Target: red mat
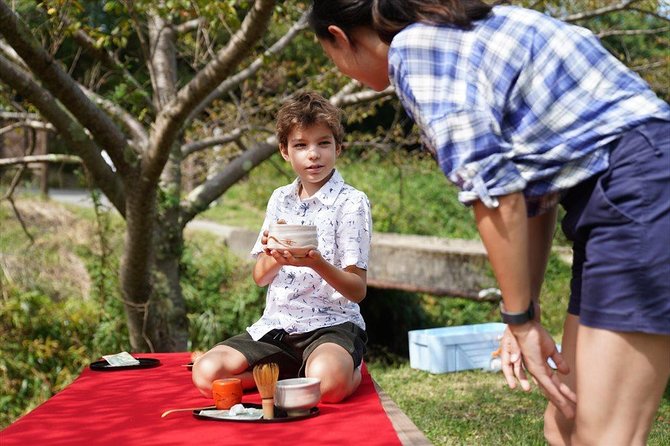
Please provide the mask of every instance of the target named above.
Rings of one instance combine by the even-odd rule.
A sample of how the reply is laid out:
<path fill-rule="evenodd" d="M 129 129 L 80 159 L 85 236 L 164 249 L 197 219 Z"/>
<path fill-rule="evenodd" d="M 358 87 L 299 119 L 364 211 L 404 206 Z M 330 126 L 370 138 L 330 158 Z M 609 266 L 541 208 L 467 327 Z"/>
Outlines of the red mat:
<path fill-rule="evenodd" d="M 93 371 L 87 368 L 72 384 L 40 406 L 0 432 L 0 445 L 5 446 L 41 444 L 74 446 L 112 445 L 116 446 L 137 445 L 244 445 L 336 445 L 355 444 L 388 446 L 401 444 L 395 431 L 381 404 L 370 376 L 364 366 L 362 384 L 353 396 L 338 404 L 319 403 L 320 415 L 302 420 L 278 423 L 252 423 L 198 420 L 189 412 L 175 413 L 161 419 L 161 414 L 166 410 L 174 408 L 202 407 L 212 404 L 211 400 L 202 397 L 192 384 L 189 370 L 181 365 L 190 362 L 190 353 L 138 354 L 133 356 L 158 358 L 162 366 L 149 369 L 103 372 Z M 260 398 L 257 392 L 244 394 L 243 402 L 258 403 Z"/>

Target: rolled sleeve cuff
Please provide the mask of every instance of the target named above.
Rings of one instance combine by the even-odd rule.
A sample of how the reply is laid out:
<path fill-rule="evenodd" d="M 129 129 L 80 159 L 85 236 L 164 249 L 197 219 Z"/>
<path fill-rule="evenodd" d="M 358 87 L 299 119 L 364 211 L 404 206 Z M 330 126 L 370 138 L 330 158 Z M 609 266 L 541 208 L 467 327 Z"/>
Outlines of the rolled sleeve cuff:
<path fill-rule="evenodd" d="M 498 207 L 498 200 L 494 197 L 524 190 L 527 182 L 510 158 L 513 153 L 510 143 L 501 137 L 499 125 L 491 112 L 476 110 L 456 110 L 430 119 L 430 125 L 425 126 L 425 135 L 429 146 L 434 148 L 441 168 L 448 178 L 460 188 L 459 200 L 466 205 L 478 200 L 490 208 Z"/>
<path fill-rule="evenodd" d="M 499 204 L 497 197 L 525 190 L 527 184 L 526 180 L 521 176 L 514 164 L 506 160 L 500 155 L 494 155 L 481 162 L 472 163 L 455 170 L 449 177 L 451 181 L 458 185 L 461 190 L 458 195 L 459 201 L 466 205 L 470 205 L 479 200 L 488 208 L 497 208 Z"/>

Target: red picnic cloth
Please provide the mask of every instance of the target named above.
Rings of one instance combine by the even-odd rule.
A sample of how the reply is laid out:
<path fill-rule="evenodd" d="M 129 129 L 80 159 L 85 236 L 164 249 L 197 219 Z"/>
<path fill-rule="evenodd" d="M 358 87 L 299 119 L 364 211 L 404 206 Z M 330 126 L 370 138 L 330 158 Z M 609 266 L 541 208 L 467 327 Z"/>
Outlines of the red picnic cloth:
<path fill-rule="evenodd" d="M 319 403 L 319 414 L 313 417 L 289 422 L 259 423 L 201 420 L 194 417 L 190 411 L 175 413 L 161 419 L 161 414 L 166 410 L 174 408 L 202 407 L 212 405 L 212 401 L 201 396 L 192 384 L 190 371 L 181 365 L 190 362 L 190 353 L 177 353 L 135 354 L 135 357 L 149 357 L 159 359 L 162 364 L 156 368 L 112 371 L 93 371 L 88 368 L 68 387 L 0 432 L 0 445 L 6 446 L 40 444 L 76 446 L 112 445 L 116 446 L 137 445 L 205 445 L 224 444 L 228 446 L 239 445 L 334 445 L 355 444 L 388 446 L 401 444 L 375 390 L 371 377 L 364 366 L 362 383 L 354 394 L 343 402 L 336 404 Z M 260 403 L 260 395 L 254 391 L 243 395 L 243 402 Z"/>

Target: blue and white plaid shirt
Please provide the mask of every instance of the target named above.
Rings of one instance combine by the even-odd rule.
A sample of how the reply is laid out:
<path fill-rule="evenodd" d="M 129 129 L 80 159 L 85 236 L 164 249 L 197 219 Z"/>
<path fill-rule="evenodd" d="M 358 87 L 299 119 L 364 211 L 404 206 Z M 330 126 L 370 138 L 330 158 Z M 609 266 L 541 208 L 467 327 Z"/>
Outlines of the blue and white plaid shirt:
<path fill-rule="evenodd" d="M 422 131 L 424 142 L 436 157 L 443 172 L 461 189 L 458 199 L 467 204 L 479 199 L 488 207 L 497 207 L 496 197 L 523 190 L 526 197 L 529 215 L 535 215 L 556 204 L 562 192 L 606 168 L 608 164 L 608 144 L 628 129 L 654 118 L 670 120 L 670 107 L 655 96 L 643 80 L 606 51 L 590 31 L 560 21 L 531 10 L 508 6 L 498 6 L 488 18 L 476 22 L 471 30 L 417 23 L 407 27 L 394 38 L 389 50 L 389 76 L 404 107 Z"/>

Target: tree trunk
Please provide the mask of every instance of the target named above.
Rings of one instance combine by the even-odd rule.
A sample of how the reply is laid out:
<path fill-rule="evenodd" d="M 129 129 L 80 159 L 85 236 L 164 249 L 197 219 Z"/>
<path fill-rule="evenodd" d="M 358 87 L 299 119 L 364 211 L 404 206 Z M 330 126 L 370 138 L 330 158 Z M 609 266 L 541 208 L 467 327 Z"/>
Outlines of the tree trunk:
<path fill-rule="evenodd" d="M 186 307 L 180 284 L 180 267 L 184 244 L 180 205 L 181 187 L 181 150 L 179 144 L 174 144 L 169 158 L 161 177 L 161 187 L 159 193 L 155 244 L 156 248 L 154 283 L 154 292 L 164 304 L 164 320 L 170 330 L 167 351 L 187 351 L 189 335 Z"/>
<path fill-rule="evenodd" d="M 121 281 L 127 316 L 132 351 L 170 352 L 187 350 L 189 337 L 185 303 L 179 282 L 180 262 L 183 249 L 183 230 L 180 213 L 181 173 L 180 169 L 181 153 L 179 145 L 175 144 L 161 177 L 161 184 L 157 191 L 152 187 L 127 187 L 126 220 L 127 224 L 125 253 L 121 268 Z"/>
<path fill-rule="evenodd" d="M 131 347 L 132 351 L 156 351 L 161 348 L 163 343 L 155 328 L 157 324 L 155 307 L 160 307 L 152 298 L 152 289 L 151 266 L 154 256 L 154 231 L 156 224 L 156 190 L 152 187 L 141 188 L 126 184 L 126 229 L 124 253 L 121 264 L 120 276 L 122 295 L 124 300 Z"/>

